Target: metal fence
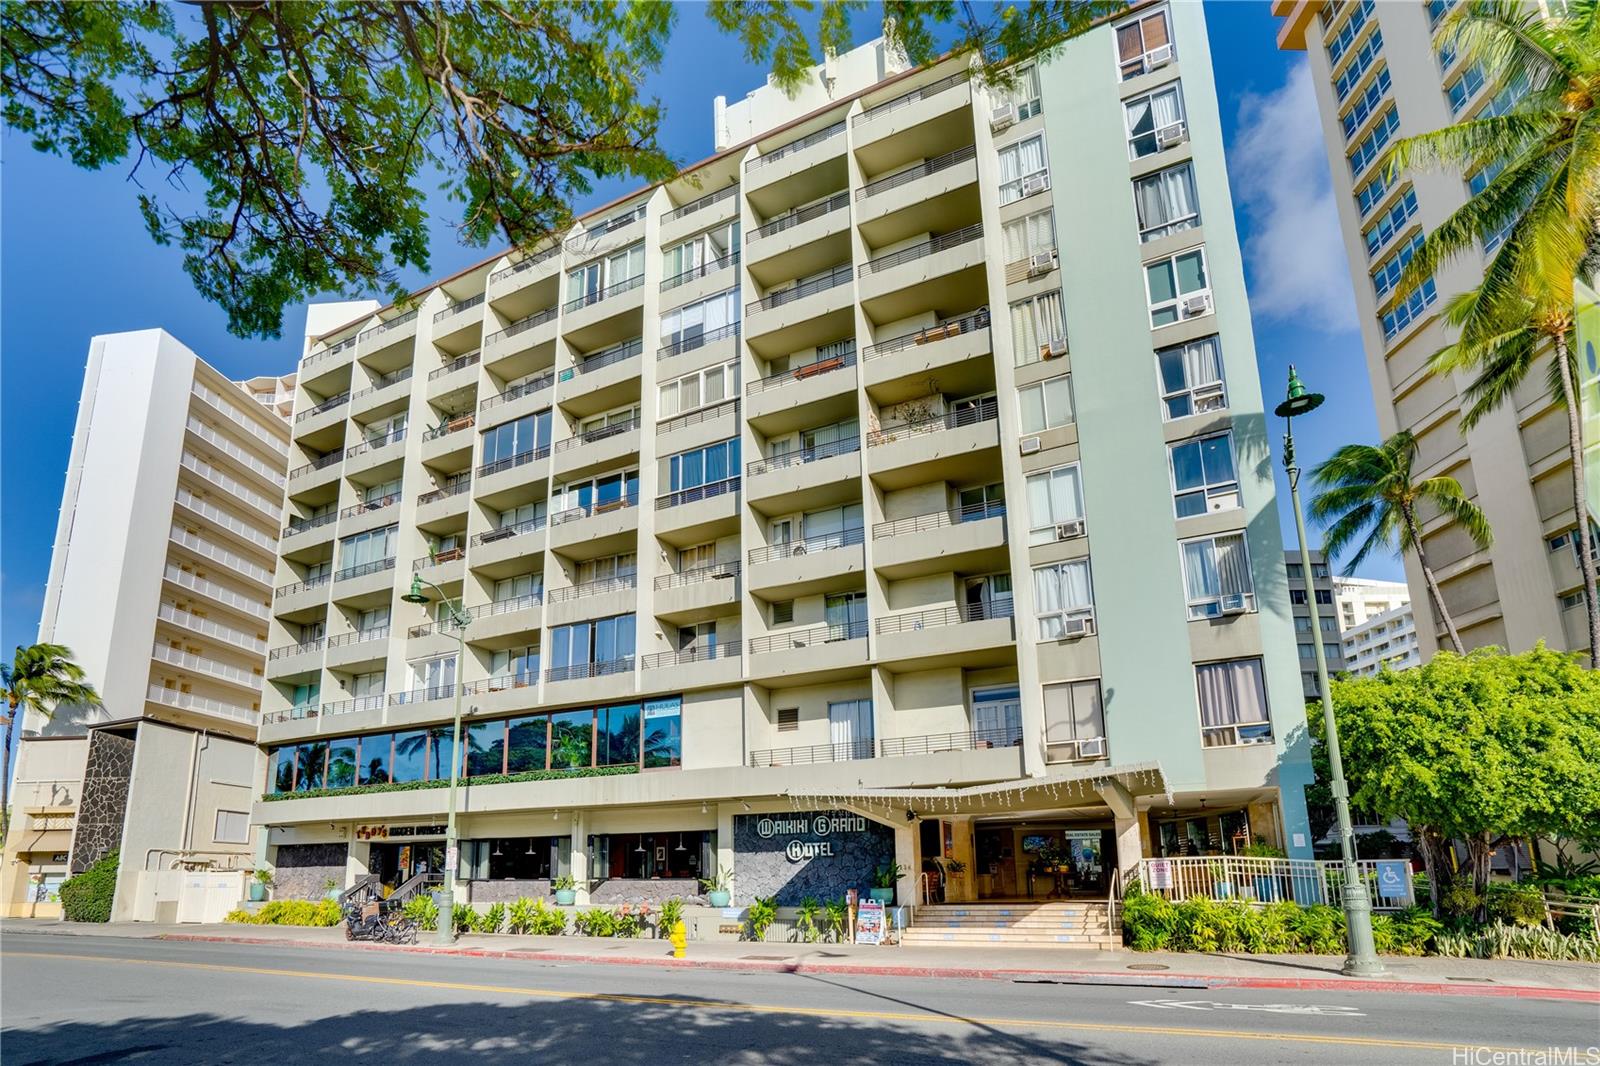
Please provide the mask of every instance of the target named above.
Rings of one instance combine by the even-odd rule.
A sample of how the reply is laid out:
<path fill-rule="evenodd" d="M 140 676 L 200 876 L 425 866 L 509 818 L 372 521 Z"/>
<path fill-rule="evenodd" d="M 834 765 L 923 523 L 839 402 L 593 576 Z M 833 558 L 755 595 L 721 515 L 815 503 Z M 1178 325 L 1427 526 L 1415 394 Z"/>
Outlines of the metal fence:
<path fill-rule="evenodd" d="M 1139 860 L 1139 878 L 1142 889 L 1176 902 L 1192 898 L 1238 900 L 1255 905 L 1288 900 L 1302 905 L 1321 904 L 1340 907 L 1344 870 L 1342 861 L 1222 856 L 1206 856 Z M 1401 878 L 1379 876 L 1383 872 L 1394 873 L 1393 860 L 1358 860 L 1357 868 L 1367 888 L 1375 910 L 1398 910 L 1416 903 L 1409 868 Z"/>

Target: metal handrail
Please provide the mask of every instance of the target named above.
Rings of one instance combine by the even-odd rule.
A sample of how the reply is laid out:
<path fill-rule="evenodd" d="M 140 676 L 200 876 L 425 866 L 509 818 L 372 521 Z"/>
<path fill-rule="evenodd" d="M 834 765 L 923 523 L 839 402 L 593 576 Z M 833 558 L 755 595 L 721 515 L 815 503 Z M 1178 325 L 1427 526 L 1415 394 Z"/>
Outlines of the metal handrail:
<path fill-rule="evenodd" d="M 440 425 L 426 431 L 421 438 L 424 443 L 433 440 L 458 432 L 473 428 L 476 422 L 476 416 L 472 414 L 452 416 Z"/>
<path fill-rule="evenodd" d="M 749 639 L 749 649 L 752 654 L 795 648 L 804 648 L 822 644 L 852 640 L 865 639 L 868 634 L 868 621 L 864 620 L 839 624 L 826 624 L 786 629 L 767 636 Z"/>
<path fill-rule="evenodd" d="M 483 346 L 487 348 L 498 342 L 526 331 L 546 322 L 553 321 L 559 313 L 559 307 L 553 307 L 531 314 L 509 324 L 504 328 L 486 337 Z"/>
<path fill-rule="evenodd" d="M 637 573 L 633 572 L 608 578 L 594 580 L 554 590 L 549 593 L 548 600 L 551 604 L 576 601 L 591 596 L 600 595 L 612 592 L 632 590 L 637 587 Z"/>
<path fill-rule="evenodd" d="M 737 416 L 739 405 L 739 399 L 731 399 L 659 422 L 656 431 L 658 436 L 717 418 L 730 413 Z"/>
<path fill-rule="evenodd" d="M 240 611 L 263 620 L 270 617 L 269 606 L 206 579 L 200 578 L 169 563 L 164 572 L 164 579 Z"/>
<path fill-rule="evenodd" d="M 169 530 L 169 540 L 197 554 L 226 566 L 264 585 L 271 581 L 272 570 L 196 534 L 175 523 Z"/>
<path fill-rule="evenodd" d="M 551 450 L 548 444 L 481 465 L 477 469 L 477 476 L 482 477 L 501 472 L 548 457 Z"/>
<path fill-rule="evenodd" d="M 435 369 L 429 373 L 428 380 L 433 381 L 459 370 L 479 363 L 481 358 L 481 351 L 474 351 L 465 354 L 440 367 Z"/>
<path fill-rule="evenodd" d="M 363 398 L 381 391 L 411 378 L 413 374 L 413 367 L 408 365 L 387 375 L 381 376 L 370 386 L 351 394 L 352 400 Z"/>
<path fill-rule="evenodd" d="M 434 323 L 439 322 L 458 313 L 482 304 L 486 296 L 486 291 L 451 305 L 436 313 L 433 318 Z"/>
<path fill-rule="evenodd" d="M 837 123 L 808 135 L 751 160 L 747 165 L 747 170 L 753 170 L 777 161 L 789 155 L 829 139 L 845 132 L 846 124 L 841 121 Z"/>
<path fill-rule="evenodd" d="M 329 638 L 326 643 L 329 649 L 372 641 L 387 639 L 390 632 L 390 626 L 384 625 L 355 630 Z"/>
<path fill-rule="evenodd" d="M 922 177 L 928 176 L 970 159 L 974 159 L 976 154 L 975 145 L 967 145 L 885 177 L 867 183 L 856 192 L 858 201 L 885 192 Z"/>
<path fill-rule="evenodd" d="M 266 640 L 254 634 L 217 623 L 163 601 L 158 608 L 158 617 L 176 626 L 204 634 L 209 637 L 255 653 L 259 655 L 266 651 Z"/>
<path fill-rule="evenodd" d="M 921 259 L 933 254 L 977 240 L 982 237 L 983 228 L 981 223 L 975 223 L 961 229 L 935 237 L 919 244 L 869 260 L 863 266 L 863 274 L 878 272 Z"/>
<path fill-rule="evenodd" d="M 766 767 L 796 765 L 811 765 L 835 762 L 864 760 L 874 758 L 874 741 L 870 736 L 849 741 L 776 749 L 764 749 L 752 750 L 749 757 L 751 767 Z"/>
<path fill-rule="evenodd" d="M 947 607 L 894 615 L 876 620 L 876 630 L 880 635 L 921 631 L 926 629 L 947 627 L 975 621 L 1010 619 L 1014 617 L 1012 600 L 1005 600 L 974 603 L 961 603 Z"/>
<path fill-rule="evenodd" d="M 342 509 L 339 513 L 340 519 L 354 517 L 389 507 L 399 502 L 402 497 L 402 493 L 396 492 L 368 501 L 364 501 Z"/>
<path fill-rule="evenodd" d="M 549 370 L 541 375 L 486 398 L 479 403 L 479 411 L 486 411 L 514 400 L 552 386 L 555 380 L 554 370 Z"/>
<path fill-rule="evenodd" d="M 852 119 L 852 125 L 858 126 L 868 121 L 932 96 L 968 80 L 967 72 L 961 72 L 926 84 L 890 100 L 866 109 Z"/>
<path fill-rule="evenodd" d="M 344 457 L 342 450 L 335 450 L 309 463 L 291 470 L 288 477 L 292 479 L 305 474 L 326 468 L 342 461 Z"/>
<path fill-rule="evenodd" d="M 639 493 L 636 489 L 623 496 L 603 503 L 595 500 L 586 506 L 582 505 L 566 509 L 551 515 L 549 521 L 552 526 L 559 525 L 600 514 L 607 514 L 635 507 L 639 504 Z"/>
<path fill-rule="evenodd" d="M 730 493 L 737 493 L 740 488 L 741 478 L 737 475 L 725 479 L 671 492 L 657 497 L 655 507 L 660 510 L 713 498 Z"/>
<path fill-rule="evenodd" d="M 1019 747 L 1023 739 L 1020 728 L 1001 726 L 974 730 L 898 738 L 885 738 L 878 742 L 879 756 L 886 757 L 932 754 L 943 751 L 975 750 L 984 748 Z"/>
<path fill-rule="evenodd" d="M 632 277 L 568 301 L 562 306 L 565 312 L 570 313 L 639 287 L 645 282 L 643 272 Z"/>
<path fill-rule="evenodd" d="M 943 415 L 897 423 L 886 424 L 866 435 L 868 447 L 891 443 L 899 439 L 993 421 L 998 418 L 998 402 L 996 398 L 986 398 L 976 407 L 950 411 Z"/>
<path fill-rule="evenodd" d="M 258 712 L 254 709 L 224 702 L 152 684 L 147 689 L 147 700 L 178 708 L 199 710 L 212 714 L 244 722 L 258 721 Z"/>
<path fill-rule="evenodd" d="M 837 193 L 820 202 L 800 207 L 772 219 L 750 233 L 746 243 L 762 239 L 847 207 L 850 201 L 849 193 L 846 191 Z"/>
<path fill-rule="evenodd" d="M 610 437 L 622 435 L 639 429 L 641 425 L 640 417 L 636 415 L 628 419 L 584 432 L 556 443 L 554 449 L 557 453 L 571 450 L 586 444 L 591 444 Z"/>
<path fill-rule="evenodd" d="M 414 572 L 433 566 L 460 561 L 465 558 L 465 547 L 458 546 L 415 558 L 412 567 Z"/>
<path fill-rule="evenodd" d="M 191 392 L 271 449 L 275 454 L 285 458 L 288 453 L 288 440 L 277 435 L 221 395 L 200 382 L 195 380 L 191 387 Z"/>
<path fill-rule="evenodd" d="M 851 527 L 836 533 L 826 534 L 749 549 L 748 560 L 751 565 L 862 544 L 864 540 L 864 531 L 862 527 Z"/>
<path fill-rule="evenodd" d="M 534 687 L 538 682 L 538 670 L 524 670 L 522 671 L 497 675 L 468 683 L 463 686 L 463 693 L 467 695 L 478 695 Z"/>
<path fill-rule="evenodd" d="M 556 256 L 560 255 L 562 251 L 562 245 L 558 244 L 546 249 L 511 266 L 491 274 L 489 280 L 493 283 L 527 270 Z"/>
<path fill-rule="evenodd" d="M 631 672 L 633 668 L 634 658 L 630 656 L 618 659 L 552 668 L 546 671 L 545 678 L 546 682 L 553 682 L 610 675 Z"/>
<path fill-rule="evenodd" d="M 466 609 L 465 614 L 473 620 L 513 613 L 539 606 L 543 603 L 543 592 L 532 592 L 520 596 L 491 602 Z"/>
<path fill-rule="evenodd" d="M 955 508 L 925 513 L 896 520 L 875 523 L 872 528 L 872 535 L 874 540 L 920 532 L 998 517 L 1003 517 L 1006 513 L 1005 501 L 986 501 L 982 503 L 962 505 Z"/>
<path fill-rule="evenodd" d="M 345 458 L 350 459 L 369 452 L 378 450 L 391 444 L 405 440 L 407 431 L 404 426 L 381 436 L 367 439 L 346 449 Z"/>
<path fill-rule="evenodd" d="M 660 291 L 665 292 L 697 279 L 719 271 L 740 262 L 740 252 L 736 249 L 707 261 L 671 277 L 665 279 L 659 284 Z"/>
<path fill-rule="evenodd" d="M 859 436 L 851 436 L 829 443 L 812 447 L 796 449 L 783 454 L 752 462 L 747 467 L 747 475 L 753 477 L 768 472 L 808 463 L 839 455 L 857 452 L 862 448 Z"/>
<path fill-rule="evenodd" d="M 268 652 L 268 662 L 295 655 L 322 650 L 326 644 L 325 638 L 318 638 L 314 640 L 275 648 Z"/>
<path fill-rule="evenodd" d="M 295 418 L 297 424 L 311 417 L 338 407 L 349 401 L 352 396 L 348 390 L 326 399 L 306 410 L 298 413 Z"/>
<path fill-rule="evenodd" d="M 888 355 L 911 347 L 934 342 L 971 331 L 988 328 L 990 324 L 990 314 L 986 306 L 968 315 L 946 321 L 870 345 L 864 351 L 864 359 L 870 360 Z"/>
<path fill-rule="evenodd" d="M 472 544 L 476 546 L 504 539 L 508 539 L 545 528 L 548 523 L 547 517 L 539 517 L 485 531 L 475 535 L 472 539 Z"/>
<path fill-rule="evenodd" d="M 724 659 L 738 656 L 740 652 L 738 642 L 712 645 L 708 648 L 692 648 L 655 654 L 643 657 L 640 662 L 643 669 L 653 669 L 671 666 L 713 661 L 720 658 Z"/>
<path fill-rule="evenodd" d="M 304 358 L 301 363 L 302 373 L 307 369 L 320 363 L 333 356 L 354 346 L 357 342 L 357 336 L 352 336 L 322 350 L 313 352 Z"/>
<path fill-rule="evenodd" d="M 386 321 L 377 326 L 361 332 L 357 338 L 361 340 L 388 332 L 412 321 L 417 317 L 420 306 Z"/>
<path fill-rule="evenodd" d="M 746 315 L 765 310 L 769 310 L 849 282 L 854 278 L 854 267 L 846 264 L 834 268 L 826 274 L 767 296 L 746 306 Z"/>
<path fill-rule="evenodd" d="M 212 484 L 225 490 L 236 499 L 275 519 L 281 512 L 282 499 L 281 494 L 277 500 L 270 499 L 191 452 L 185 447 L 180 457 L 180 465 Z"/>
<path fill-rule="evenodd" d="M 450 698 L 454 694 L 455 688 L 454 682 L 437 685 L 417 688 L 389 694 L 387 703 L 391 706 L 397 706 Z"/>
<path fill-rule="evenodd" d="M 748 383 L 746 389 L 747 395 L 756 395 L 769 390 L 856 365 L 857 355 L 853 339 L 846 351 L 824 355 L 820 354 L 808 363 L 792 367 L 781 373 L 767 375 Z"/>
<path fill-rule="evenodd" d="M 443 485 L 417 496 L 417 505 L 423 506 L 462 494 L 470 490 L 471 484 L 471 470 L 447 476 Z"/>
<path fill-rule="evenodd" d="M 661 345 L 657 350 L 658 360 L 691 351 L 730 337 L 738 338 L 741 331 L 741 322 L 735 322 L 710 331 L 683 338 L 670 343 Z"/>
<path fill-rule="evenodd" d="M 302 520 L 291 520 L 282 530 L 281 537 L 285 538 L 334 523 L 339 517 L 337 512 L 331 511 L 310 519 Z"/>
<path fill-rule="evenodd" d="M 722 579 L 738 580 L 740 567 L 737 561 L 728 561 L 694 568 L 676 573 L 658 576 L 654 581 L 654 587 L 657 591 L 681 586 Z"/>
<path fill-rule="evenodd" d="M 702 196 L 668 212 L 663 217 L 663 221 L 672 221 L 696 212 L 737 194 L 740 186 L 736 183 L 713 193 Z"/>
<path fill-rule="evenodd" d="M 287 479 L 282 467 L 275 467 L 246 452 L 237 445 L 223 437 L 204 422 L 191 414 L 186 421 L 186 428 L 205 442 L 281 489 Z M 277 453 L 281 459 L 287 459 L 287 449 L 279 449 Z"/>
<path fill-rule="evenodd" d="M 339 581 L 361 577 L 395 568 L 395 559 L 391 557 L 349 567 L 340 570 L 334 573 L 333 580 Z"/>
<path fill-rule="evenodd" d="M 561 381 L 568 381 L 576 374 L 586 374 L 598 369 L 638 356 L 643 350 L 642 338 L 636 338 L 623 344 L 591 354 L 583 358 L 572 367 L 562 370 L 559 376 Z"/>
<path fill-rule="evenodd" d="M 281 586 L 274 590 L 274 597 L 282 597 L 300 592 L 319 588 L 329 583 L 332 579 L 332 573 L 326 573 L 314 578 L 311 578 Z"/>

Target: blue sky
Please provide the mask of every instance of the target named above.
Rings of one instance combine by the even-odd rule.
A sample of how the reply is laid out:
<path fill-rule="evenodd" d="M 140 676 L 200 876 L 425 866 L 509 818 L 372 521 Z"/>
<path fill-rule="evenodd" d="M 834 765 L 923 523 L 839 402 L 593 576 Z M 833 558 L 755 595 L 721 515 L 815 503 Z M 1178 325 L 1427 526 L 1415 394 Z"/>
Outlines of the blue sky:
<path fill-rule="evenodd" d="M 0 372 L 7 400 L 0 441 L 5 457 L 5 507 L 0 510 L 0 649 L 34 640 L 89 337 L 95 334 L 162 326 L 215 366 L 236 377 L 290 371 L 298 355 L 299 317 L 290 312 L 280 342 L 242 341 L 227 334 L 223 315 L 196 295 L 180 266 L 180 253 L 151 244 L 135 211 L 136 188 L 119 169 L 90 173 L 33 151 L 23 138 L 7 130 L 0 141 L 0 192 L 5 224 L 0 239 Z M 1337 234 L 1324 153 L 1303 56 L 1275 49 L 1275 24 L 1264 1 L 1206 5 L 1240 231 L 1243 239 L 1265 395 L 1281 395 L 1289 361 L 1330 401 L 1300 432 L 1301 458 L 1310 466 L 1343 442 L 1376 440 L 1377 431 L 1342 247 Z M 687 163 L 711 154 L 711 99 L 719 93 L 737 100 L 766 74 L 741 59 L 734 44 L 709 27 L 695 8 L 684 5 L 669 54 L 651 86 L 667 102 L 661 141 L 675 157 Z M 460 246 L 451 225 L 454 204 L 439 204 L 430 270 L 402 280 L 417 286 L 482 258 L 487 250 Z M 1400 579 L 1399 562 L 1384 557 L 1363 567 L 1368 576 Z M 875 35 L 865 16 L 857 16 L 857 40 Z M 1294 535 L 1280 473 L 1286 541 Z M 595 204 L 622 190 L 615 185 L 597 190 Z"/>

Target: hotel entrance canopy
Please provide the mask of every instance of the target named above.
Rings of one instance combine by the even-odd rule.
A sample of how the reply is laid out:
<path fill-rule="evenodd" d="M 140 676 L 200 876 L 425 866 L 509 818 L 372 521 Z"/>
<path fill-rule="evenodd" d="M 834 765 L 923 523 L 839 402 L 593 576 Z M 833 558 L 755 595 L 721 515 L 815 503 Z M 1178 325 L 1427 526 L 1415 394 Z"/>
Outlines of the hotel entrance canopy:
<path fill-rule="evenodd" d="M 1102 793 L 1122 791 L 1134 799 L 1151 796 L 1168 796 L 1168 788 L 1159 762 L 1141 762 L 1114 766 L 1086 766 L 1057 770 L 1041 776 L 957 787 L 868 788 L 815 791 L 790 790 L 786 795 L 796 808 L 852 808 L 883 819 L 907 810 L 923 816 L 1000 815 L 1015 812 L 1103 805 L 1107 801 Z"/>

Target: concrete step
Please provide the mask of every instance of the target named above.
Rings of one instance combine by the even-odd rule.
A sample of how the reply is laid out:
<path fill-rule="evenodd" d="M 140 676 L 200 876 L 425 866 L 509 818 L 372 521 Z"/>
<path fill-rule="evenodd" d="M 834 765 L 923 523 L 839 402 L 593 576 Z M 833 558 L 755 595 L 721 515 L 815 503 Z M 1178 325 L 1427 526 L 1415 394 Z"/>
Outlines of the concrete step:
<path fill-rule="evenodd" d="M 927 929 L 914 926 L 903 931 L 901 938 L 902 944 L 927 946 L 1014 947 L 1068 947 L 1098 950 L 1115 950 L 1121 946 L 1120 937 L 1101 934 L 1062 933 L 1053 936 L 1036 934 L 1022 935 L 1008 935 L 1003 931 Z"/>
<path fill-rule="evenodd" d="M 1078 913 L 1106 913 L 1107 907 L 1106 903 L 1086 902 L 1055 902 L 1017 905 L 986 905 L 930 904 L 917 907 L 917 914 L 953 914 L 995 917 L 1041 914 Z"/>

